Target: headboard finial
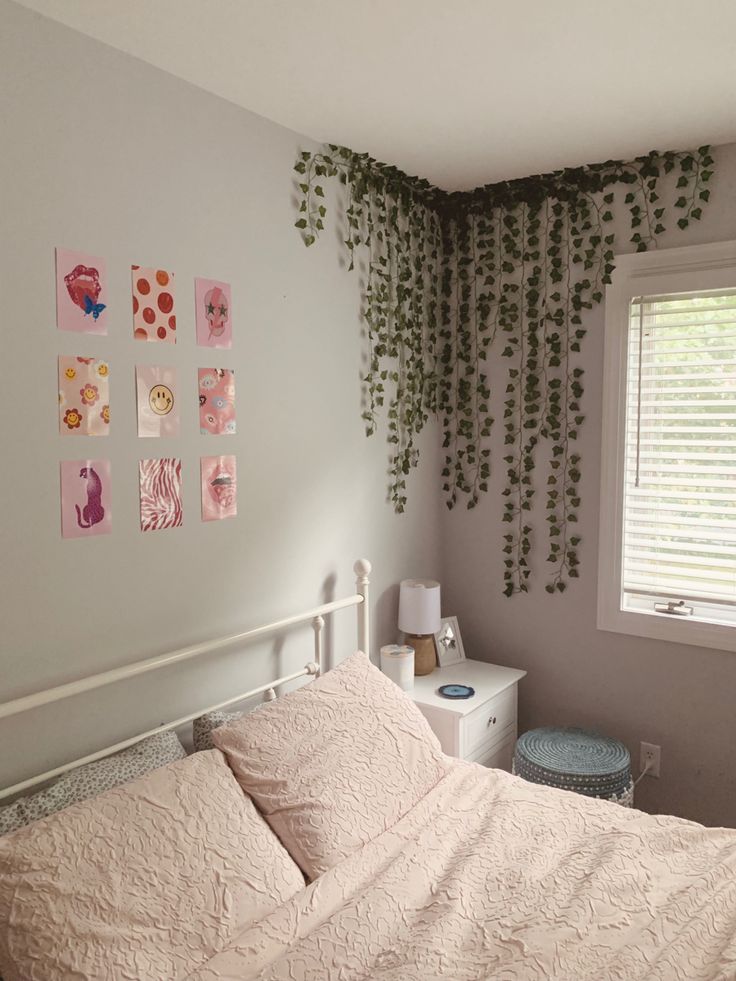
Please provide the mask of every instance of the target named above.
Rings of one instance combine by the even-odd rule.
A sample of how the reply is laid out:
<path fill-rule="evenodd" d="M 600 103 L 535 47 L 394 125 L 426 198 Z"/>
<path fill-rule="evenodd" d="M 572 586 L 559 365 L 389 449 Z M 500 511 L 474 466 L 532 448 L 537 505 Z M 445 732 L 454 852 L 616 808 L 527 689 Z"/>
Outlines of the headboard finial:
<path fill-rule="evenodd" d="M 356 561 L 354 565 L 354 571 L 359 578 L 362 579 L 367 580 L 372 570 L 371 562 L 368 559 L 362 558 Z"/>

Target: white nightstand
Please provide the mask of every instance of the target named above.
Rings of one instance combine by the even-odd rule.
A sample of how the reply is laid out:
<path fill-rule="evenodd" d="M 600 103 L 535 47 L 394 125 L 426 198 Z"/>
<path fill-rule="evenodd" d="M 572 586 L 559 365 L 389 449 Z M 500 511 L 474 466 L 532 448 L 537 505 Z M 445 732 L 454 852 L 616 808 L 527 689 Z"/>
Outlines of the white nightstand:
<path fill-rule="evenodd" d="M 456 665 L 444 668 L 437 668 L 429 675 L 416 677 L 413 690 L 407 692 L 423 713 L 437 736 L 445 753 L 487 766 L 510 771 L 517 734 L 517 683 L 526 675 L 525 671 L 474 660 L 465 660 Z M 451 683 L 470 685 L 476 694 L 467 700 L 450 700 L 437 694 L 438 687 Z"/>

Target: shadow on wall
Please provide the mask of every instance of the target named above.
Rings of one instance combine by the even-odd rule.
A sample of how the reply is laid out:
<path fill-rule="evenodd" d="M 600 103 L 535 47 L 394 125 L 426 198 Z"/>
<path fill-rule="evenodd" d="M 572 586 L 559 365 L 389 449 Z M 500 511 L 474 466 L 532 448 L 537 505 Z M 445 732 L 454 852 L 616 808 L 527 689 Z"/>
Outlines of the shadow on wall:
<path fill-rule="evenodd" d="M 383 591 L 376 599 L 374 605 L 377 637 L 372 644 L 374 655 L 372 659 L 374 663 L 379 664 L 378 651 L 382 645 L 392 643 L 400 643 L 398 625 L 399 584 L 395 583 Z"/>
<path fill-rule="evenodd" d="M 325 624 L 322 633 L 322 668 L 323 672 L 330 669 L 335 666 L 334 661 L 334 642 L 333 615 L 330 615 L 325 618 Z M 325 579 L 322 586 L 322 604 L 327 604 L 331 602 L 335 599 L 335 590 L 337 579 L 337 575 L 333 572 L 328 575 Z"/>

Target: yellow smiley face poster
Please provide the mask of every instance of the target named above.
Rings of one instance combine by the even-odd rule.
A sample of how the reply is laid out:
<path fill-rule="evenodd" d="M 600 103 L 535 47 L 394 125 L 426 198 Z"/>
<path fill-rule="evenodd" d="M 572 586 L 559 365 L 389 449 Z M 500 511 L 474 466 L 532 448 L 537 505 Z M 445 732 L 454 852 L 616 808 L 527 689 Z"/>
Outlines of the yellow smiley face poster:
<path fill-rule="evenodd" d="M 138 437 L 156 437 L 179 436 L 180 415 L 176 368 L 170 366 L 138 365 L 136 369 L 136 379 L 138 418 Z"/>

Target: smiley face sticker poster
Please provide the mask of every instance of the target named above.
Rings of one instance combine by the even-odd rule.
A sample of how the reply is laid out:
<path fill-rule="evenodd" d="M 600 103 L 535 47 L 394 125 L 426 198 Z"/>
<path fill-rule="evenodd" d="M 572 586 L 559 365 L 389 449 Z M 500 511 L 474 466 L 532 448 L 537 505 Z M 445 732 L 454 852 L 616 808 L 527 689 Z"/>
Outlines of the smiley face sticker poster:
<path fill-rule="evenodd" d="M 136 366 L 136 381 L 138 420 L 138 437 L 161 437 L 178 436 L 180 428 L 180 402 L 176 368 L 171 366 L 140 365 Z"/>

